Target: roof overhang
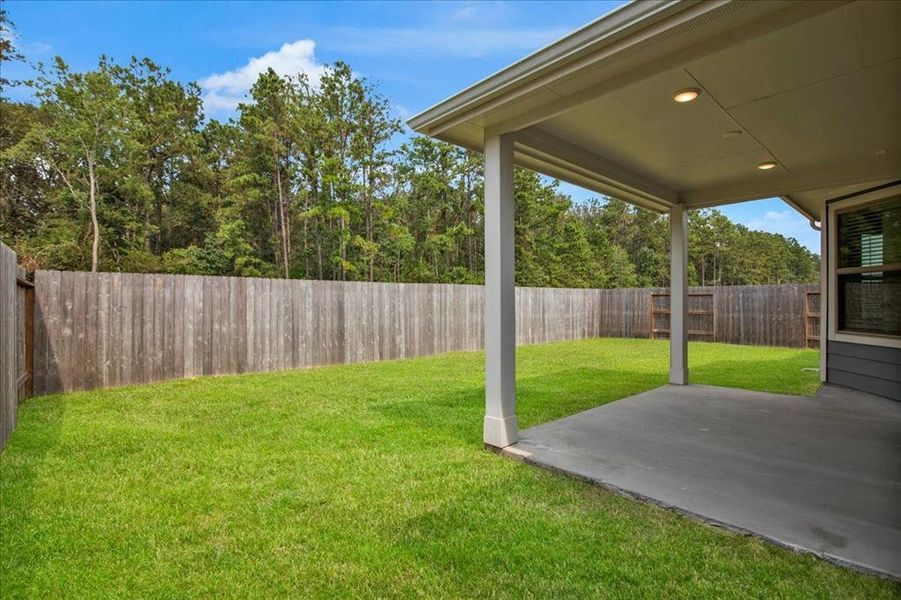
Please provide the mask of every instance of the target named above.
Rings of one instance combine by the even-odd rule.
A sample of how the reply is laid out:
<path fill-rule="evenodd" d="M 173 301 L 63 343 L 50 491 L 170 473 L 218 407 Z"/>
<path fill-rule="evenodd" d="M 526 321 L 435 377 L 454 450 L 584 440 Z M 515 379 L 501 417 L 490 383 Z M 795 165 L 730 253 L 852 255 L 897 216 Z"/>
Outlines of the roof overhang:
<path fill-rule="evenodd" d="M 627 4 L 408 120 L 410 127 L 419 132 L 480 152 L 487 136 L 512 135 L 518 165 L 657 211 L 665 211 L 677 201 L 689 207 L 704 207 L 761 198 L 782 197 L 811 219 L 820 216 L 815 191 L 846 187 L 901 176 L 901 133 L 898 108 L 901 104 L 901 3 L 834 0 L 750 2 L 742 0 L 696 1 L 657 0 Z M 700 89 L 700 98 L 684 105 L 673 102 L 672 92 L 685 87 Z M 762 172 L 755 167 L 765 160 L 777 161 L 777 168 Z"/>

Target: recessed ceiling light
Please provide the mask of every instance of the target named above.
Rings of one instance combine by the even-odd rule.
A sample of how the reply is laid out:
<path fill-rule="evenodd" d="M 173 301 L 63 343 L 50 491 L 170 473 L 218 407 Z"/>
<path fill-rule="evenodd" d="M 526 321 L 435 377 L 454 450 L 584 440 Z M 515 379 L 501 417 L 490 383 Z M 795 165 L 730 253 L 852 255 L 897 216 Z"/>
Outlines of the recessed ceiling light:
<path fill-rule="evenodd" d="M 722 137 L 728 139 L 739 137 L 743 132 L 740 130 L 730 130 L 732 131 L 727 131 L 722 134 Z"/>
<path fill-rule="evenodd" d="M 775 168 L 778 164 L 774 161 L 764 161 L 766 162 L 762 162 L 756 167 L 760 170 L 769 170 Z"/>
<path fill-rule="evenodd" d="M 673 97 L 674 101 L 680 103 L 684 103 L 692 101 L 696 99 L 700 94 L 700 90 L 693 88 L 688 88 L 674 92 Z"/>

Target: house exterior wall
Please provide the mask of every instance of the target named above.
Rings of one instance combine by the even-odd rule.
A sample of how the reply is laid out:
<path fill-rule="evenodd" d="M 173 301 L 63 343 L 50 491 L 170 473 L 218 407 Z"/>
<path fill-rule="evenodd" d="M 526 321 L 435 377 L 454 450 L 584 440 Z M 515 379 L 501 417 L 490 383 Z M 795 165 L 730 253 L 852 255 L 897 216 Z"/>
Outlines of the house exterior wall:
<path fill-rule="evenodd" d="M 901 401 L 901 349 L 864 344 L 859 344 L 832 340 L 828 342 L 827 359 L 827 382 Z"/>
<path fill-rule="evenodd" d="M 823 233 L 823 307 L 827 317 L 822 323 L 827 337 L 821 349 L 824 353 L 821 369 L 825 367 L 825 381 L 834 384 L 901 401 L 901 340 L 896 338 L 851 334 L 836 330 L 837 314 L 835 260 L 836 220 L 833 212 L 838 208 L 856 204 L 861 205 L 897 194 L 901 183 L 895 183 L 827 201 L 824 208 Z"/>

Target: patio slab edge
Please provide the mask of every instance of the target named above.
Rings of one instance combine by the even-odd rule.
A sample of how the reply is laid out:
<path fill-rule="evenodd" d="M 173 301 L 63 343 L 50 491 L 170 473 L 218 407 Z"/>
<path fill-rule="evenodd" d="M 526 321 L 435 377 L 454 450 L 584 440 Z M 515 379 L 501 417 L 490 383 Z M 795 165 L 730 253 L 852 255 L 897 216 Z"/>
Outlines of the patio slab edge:
<path fill-rule="evenodd" d="M 534 458 L 530 453 L 517 448 L 515 444 L 504 448 L 496 448 L 486 444 L 486 448 L 505 458 L 520 462 L 604 489 L 626 498 L 646 503 L 681 515 L 702 523 L 742 535 L 756 538 L 800 554 L 807 554 L 833 564 L 887 580 L 901 583 L 901 574 L 894 574 L 868 565 L 847 560 L 828 553 L 820 552 L 749 529 L 736 526 L 622 487 L 600 479 L 570 471 Z"/>

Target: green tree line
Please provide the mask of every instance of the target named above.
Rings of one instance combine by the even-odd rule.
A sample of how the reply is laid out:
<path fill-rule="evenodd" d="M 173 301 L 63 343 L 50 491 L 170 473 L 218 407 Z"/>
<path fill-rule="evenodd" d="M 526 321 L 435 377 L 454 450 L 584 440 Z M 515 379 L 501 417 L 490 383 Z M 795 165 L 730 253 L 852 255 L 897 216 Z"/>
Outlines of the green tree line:
<path fill-rule="evenodd" d="M 38 69 L 32 102 L 12 102 L 0 93 L 0 240 L 13 247 L 29 268 L 177 273 L 347 280 L 480 283 L 483 275 L 482 156 L 424 137 L 405 135 L 387 99 L 343 62 L 331 65 L 315 86 L 301 74 L 286 77 L 269 70 L 261 74 L 231 120 L 205 119 L 200 87 L 173 80 L 169 70 L 146 58 L 121 64 L 102 56 L 93 70 L 76 73 L 60 58 Z M 668 218 L 606 197 L 577 204 L 552 181 L 520 168 L 515 173 L 516 215 L 516 278 L 519 285 L 581 287 L 661 286 L 668 283 Z M 819 259 L 793 239 L 748 229 L 713 209 L 690 214 L 690 277 L 693 284 L 722 285 L 817 281 Z M 0 37 L 0 63 L 21 59 L 7 35 Z M 23 83 L 2 80 L 2 88 Z"/>

